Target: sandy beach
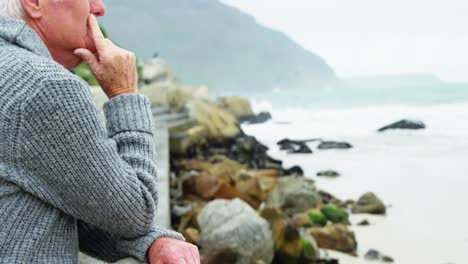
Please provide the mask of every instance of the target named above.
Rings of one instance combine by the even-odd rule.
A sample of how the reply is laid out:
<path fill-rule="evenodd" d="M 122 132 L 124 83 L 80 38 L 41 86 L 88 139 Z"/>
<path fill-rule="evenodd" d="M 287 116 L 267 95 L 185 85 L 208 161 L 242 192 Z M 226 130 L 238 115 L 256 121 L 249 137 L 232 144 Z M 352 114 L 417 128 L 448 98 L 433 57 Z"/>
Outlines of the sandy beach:
<path fill-rule="evenodd" d="M 371 222 L 371 226 L 360 227 L 353 225 L 359 245 L 358 252 L 361 257 L 357 258 L 335 252 L 328 251 L 330 256 L 339 258 L 342 264 L 368 263 L 362 258 L 369 249 L 375 249 L 395 259 L 395 263 L 456 264 L 468 263 L 468 213 L 463 209 L 468 200 L 466 193 L 468 164 L 465 160 L 468 156 L 468 124 L 461 120 L 468 120 L 468 104 L 448 105 L 362 107 L 354 109 L 300 109 L 272 110 L 274 120 L 266 124 L 245 126 L 245 131 L 269 146 L 271 155 L 284 161 L 286 166 L 301 165 L 304 169 L 305 175 L 317 181 L 317 186 L 343 199 L 356 199 L 365 192 L 372 191 L 379 195 L 389 207 L 385 217 L 374 217 L 363 215 L 352 215 L 351 222 L 356 223 L 365 218 Z M 313 155 L 301 154 L 291 155 L 279 150 L 275 143 L 285 137 L 292 139 L 323 138 L 350 142 L 355 147 L 349 150 L 316 151 Z M 374 131 L 380 126 L 408 116 L 424 121 L 429 127 L 423 131 L 397 131 L 379 134 Z M 324 179 L 315 176 L 316 172 L 326 169 L 335 169 L 343 175 L 336 179 Z M 257 104 L 257 110 L 268 108 L 266 104 Z"/>

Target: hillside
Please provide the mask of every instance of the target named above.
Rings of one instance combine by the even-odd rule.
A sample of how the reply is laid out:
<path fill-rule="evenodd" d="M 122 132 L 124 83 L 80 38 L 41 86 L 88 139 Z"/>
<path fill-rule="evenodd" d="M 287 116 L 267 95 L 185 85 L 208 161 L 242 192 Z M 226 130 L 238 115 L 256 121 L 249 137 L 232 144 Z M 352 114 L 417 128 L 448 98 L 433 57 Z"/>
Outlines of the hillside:
<path fill-rule="evenodd" d="M 120 0 L 107 1 L 107 15 L 100 20 L 112 38 L 120 45 L 137 53 L 139 57 L 147 59 L 156 54 L 165 60 L 169 66 L 184 82 L 196 85 L 206 85 L 215 93 L 235 93 L 252 90 L 270 90 L 274 88 L 292 89 L 297 88 L 317 88 L 330 81 L 335 79 L 335 74 L 322 58 L 304 49 L 282 33 L 259 25 L 251 16 L 215 0 L 146 0 L 131 2 Z"/>

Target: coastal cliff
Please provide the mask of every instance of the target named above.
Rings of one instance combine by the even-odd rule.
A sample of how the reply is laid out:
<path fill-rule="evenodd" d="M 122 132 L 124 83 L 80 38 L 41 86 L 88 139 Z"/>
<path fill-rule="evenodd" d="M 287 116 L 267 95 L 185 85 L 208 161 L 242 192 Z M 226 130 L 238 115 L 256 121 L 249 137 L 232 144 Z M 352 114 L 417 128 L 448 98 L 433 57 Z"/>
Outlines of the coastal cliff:
<path fill-rule="evenodd" d="M 129 2 L 122 0 L 114 0 L 107 5 L 108 11 L 102 22 L 115 42 L 127 49 L 132 50 L 142 59 L 148 59 L 156 54 L 168 62 L 168 66 L 186 83 L 208 86 L 213 94 L 235 94 L 242 90 L 270 91 L 275 88 L 318 88 L 336 80 L 335 72 L 320 56 L 306 50 L 285 34 L 261 25 L 251 16 L 224 4 L 217 0 L 180 0 L 166 1 L 160 0 Z"/>

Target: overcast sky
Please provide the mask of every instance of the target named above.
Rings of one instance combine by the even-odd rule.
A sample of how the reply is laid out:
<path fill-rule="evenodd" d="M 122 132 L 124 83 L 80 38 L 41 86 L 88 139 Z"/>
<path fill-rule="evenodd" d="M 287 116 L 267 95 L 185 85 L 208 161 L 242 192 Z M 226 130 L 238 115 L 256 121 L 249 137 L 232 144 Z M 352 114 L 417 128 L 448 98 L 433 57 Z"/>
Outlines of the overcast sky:
<path fill-rule="evenodd" d="M 447 81 L 468 82 L 468 0 L 222 0 L 225 2 L 253 15 L 259 23 L 283 31 L 304 47 L 320 55 L 332 66 L 339 76 L 344 78 L 352 76 L 409 73 L 432 73 Z"/>

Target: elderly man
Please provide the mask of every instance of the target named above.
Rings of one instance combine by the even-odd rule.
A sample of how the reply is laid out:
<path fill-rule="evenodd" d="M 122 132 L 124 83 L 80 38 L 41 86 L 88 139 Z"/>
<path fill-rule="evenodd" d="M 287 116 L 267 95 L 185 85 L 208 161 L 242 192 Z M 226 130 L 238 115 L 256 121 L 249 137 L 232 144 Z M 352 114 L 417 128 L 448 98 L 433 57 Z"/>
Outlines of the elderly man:
<path fill-rule="evenodd" d="M 153 121 L 148 97 L 137 93 L 137 78 L 134 55 L 116 46 L 102 35 L 95 16 L 104 16 L 105 8 L 101 0 L 0 0 L 0 263 L 77 263 L 79 250 L 111 262 L 129 256 L 144 262 L 157 263 L 200 263 L 198 249 L 185 241 L 179 233 L 155 227 L 154 221 L 157 203 L 155 156 L 153 144 Z M 100 121 L 98 110 L 92 100 L 89 88 L 84 82 L 69 71 L 83 61 L 87 62 L 110 100 L 104 104 L 105 125 Z"/>

